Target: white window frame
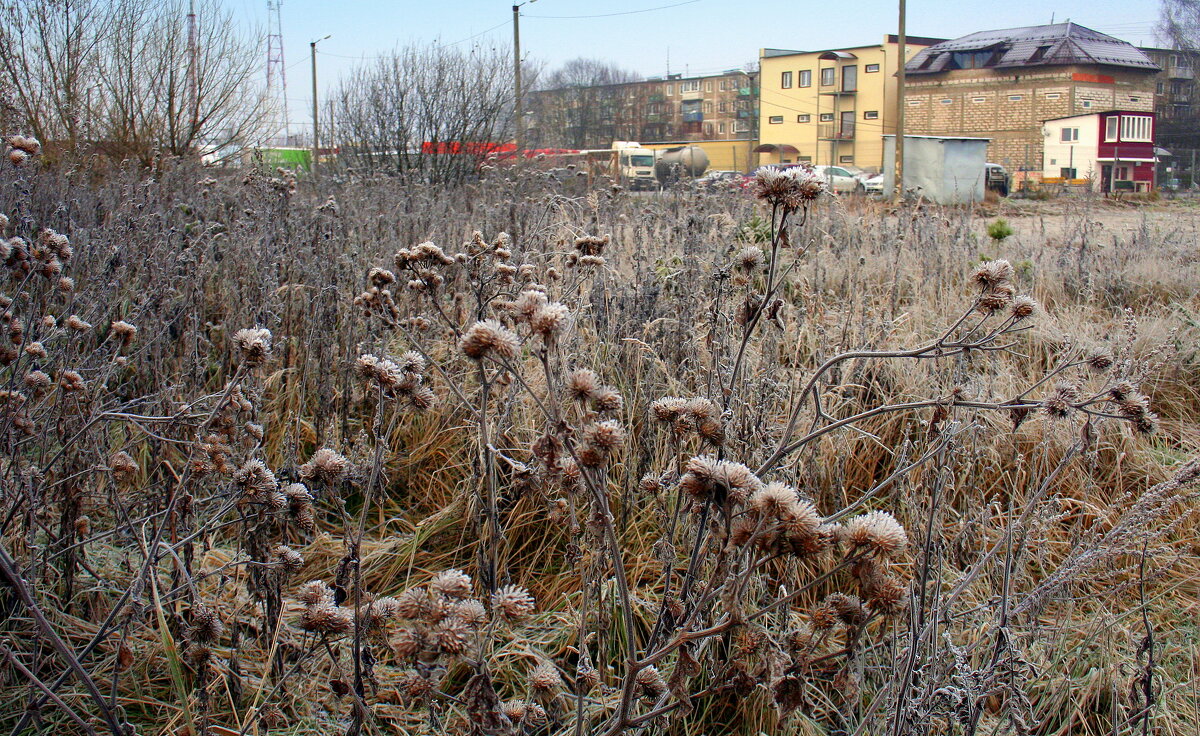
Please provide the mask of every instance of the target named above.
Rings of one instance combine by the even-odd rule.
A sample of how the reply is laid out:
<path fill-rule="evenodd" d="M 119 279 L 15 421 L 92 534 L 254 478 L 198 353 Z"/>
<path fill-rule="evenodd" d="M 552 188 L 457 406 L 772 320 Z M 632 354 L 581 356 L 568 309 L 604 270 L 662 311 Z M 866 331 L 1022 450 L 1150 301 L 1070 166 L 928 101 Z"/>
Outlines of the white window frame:
<path fill-rule="evenodd" d="M 820 82 L 821 86 L 834 86 L 836 83 L 836 67 L 826 67 L 820 69 Z"/>
<path fill-rule="evenodd" d="M 834 122 L 834 113 L 821 113 L 819 119 L 820 122 Z"/>
<path fill-rule="evenodd" d="M 1060 142 L 1077 142 L 1079 139 L 1079 128 L 1075 127 L 1062 127 L 1060 134 Z"/>
<path fill-rule="evenodd" d="M 810 87 L 812 86 L 812 70 L 799 70 L 798 86 L 801 88 Z"/>
<path fill-rule="evenodd" d="M 879 111 L 864 111 L 863 116 L 863 120 L 875 120 L 879 119 Z"/>
<path fill-rule="evenodd" d="M 1119 116 L 1114 115 L 1106 118 L 1105 142 L 1115 142 L 1119 140 L 1120 125 Z"/>
<path fill-rule="evenodd" d="M 1121 140 L 1132 142 L 1152 142 L 1152 117 L 1148 115 L 1121 115 Z"/>
<path fill-rule="evenodd" d="M 783 124 L 784 120 L 782 115 L 774 115 L 768 117 L 768 124 Z"/>
<path fill-rule="evenodd" d="M 793 80 L 793 72 L 789 70 L 781 72 L 780 82 L 781 80 L 781 89 L 788 89 L 792 88 Z"/>
<path fill-rule="evenodd" d="M 811 114 L 797 114 L 797 123 L 809 123 L 811 120 Z"/>
<path fill-rule="evenodd" d="M 864 73 L 878 73 L 880 70 L 880 64 L 867 64 L 864 68 Z"/>

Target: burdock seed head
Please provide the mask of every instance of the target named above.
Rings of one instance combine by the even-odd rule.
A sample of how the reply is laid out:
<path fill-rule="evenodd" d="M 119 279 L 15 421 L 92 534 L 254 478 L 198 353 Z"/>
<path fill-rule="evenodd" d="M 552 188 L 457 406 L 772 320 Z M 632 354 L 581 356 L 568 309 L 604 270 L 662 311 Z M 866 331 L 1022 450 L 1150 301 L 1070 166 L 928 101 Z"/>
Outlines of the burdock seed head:
<path fill-rule="evenodd" d="M 536 691 L 548 692 L 561 688 L 563 683 L 560 675 L 556 667 L 552 664 L 548 662 L 543 662 L 533 669 L 529 677 L 529 683 L 532 689 Z"/>
<path fill-rule="evenodd" d="M 1013 268 L 1007 260 L 999 259 L 981 263 L 973 276 L 973 280 L 981 287 L 987 289 L 993 289 L 1011 279 L 1013 275 Z"/>
<path fill-rule="evenodd" d="M 573 371 L 567 376 L 566 389 L 570 397 L 580 402 L 584 402 L 594 397 L 601 387 L 599 378 L 595 372 L 586 368 L 580 368 Z"/>
<path fill-rule="evenodd" d="M 307 481 L 316 480 L 330 485 L 335 484 L 344 478 L 348 470 L 349 462 L 344 456 L 328 448 L 321 448 L 315 452 L 311 459 L 299 468 L 300 477 Z"/>
<path fill-rule="evenodd" d="M 470 576 L 460 570 L 452 569 L 438 573 L 429 584 L 429 589 L 434 593 L 443 597 L 453 599 L 462 599 L 471 595 L 472 583 Z"/>
<path fill-rule="evenodd" d="M 893 557 L 906 549 L 909 541 L 903 526 L 889 513 L 882 511 L 873 511 L 852 519 L 846 524 L 843 534 L 843 538 L 853 551 L 866 553 L 881 557 Z"/>
<path fill-rule="evenodd" d="M 258 365 L 264 362 L 270 353 L 272 336 L 270 331 L 264 328 L 244 328 L 235 333 L 233 337 L 233 342 L 238 349 L 243 362 L 247 365 Z"/>
<path fill-rule="evenodd" d="M 468 329 L 461 339 L 459 345 L 461 350 L 472 360 L 481 361 L 485 358 L 510 359 L 515 357 L 520 346 L 520 341 L 516 334 L 506 328 L 498 321 L 489 319 L 477 322 Z"/>
<path fill-rule="evenodd" d="M 497 590 L 492 596 L 492 610 L 503 620 L 510 623 L 520 622 L 532 614 L 535 609 L 534 599 L 527 590 L 520 586 L 508 585 Z"/>

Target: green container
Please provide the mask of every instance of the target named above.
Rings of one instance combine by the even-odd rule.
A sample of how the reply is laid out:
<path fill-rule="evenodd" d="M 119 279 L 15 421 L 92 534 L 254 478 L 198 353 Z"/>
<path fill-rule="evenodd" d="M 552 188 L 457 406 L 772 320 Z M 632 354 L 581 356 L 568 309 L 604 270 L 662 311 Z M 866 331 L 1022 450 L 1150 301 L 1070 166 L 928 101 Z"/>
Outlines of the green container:
<path fill-rule="evenodd" d="M 305 148 L 292 148 L 273 148 L 261 149 L 264 164 L 271 167 L 300 168 L 306 170 L 311 169 L 312 150 Z"/>

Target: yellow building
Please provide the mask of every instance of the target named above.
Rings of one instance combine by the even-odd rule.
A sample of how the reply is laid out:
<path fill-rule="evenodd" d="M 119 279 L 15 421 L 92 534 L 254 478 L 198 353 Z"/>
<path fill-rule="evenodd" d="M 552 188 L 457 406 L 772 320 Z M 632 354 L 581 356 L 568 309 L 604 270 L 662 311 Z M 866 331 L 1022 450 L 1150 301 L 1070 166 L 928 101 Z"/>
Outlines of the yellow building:
<path fill-rule="evenodd" d="M 883 164 L 883 134 L 894 133 L 898 47 L 896 35 L 887 35 L 882 44 L 812 52 L 762 49 L 760 53 L 760 98 L 758 155 L 760 164 L 773 163 L 807 162 L 819 165 L 847 165 L 870 171 L 881 171 Z M 942 39 L 908 36 L 906 40 L 906 60 Z"/>

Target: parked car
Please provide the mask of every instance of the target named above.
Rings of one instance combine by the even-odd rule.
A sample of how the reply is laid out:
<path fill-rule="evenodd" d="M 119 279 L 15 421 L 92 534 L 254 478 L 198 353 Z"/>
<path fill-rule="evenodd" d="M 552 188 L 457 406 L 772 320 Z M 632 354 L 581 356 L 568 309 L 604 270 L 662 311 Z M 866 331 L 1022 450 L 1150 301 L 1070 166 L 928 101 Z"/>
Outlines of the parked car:
<path fill-rule="evenodd" d="M 864 191 L 867 193 L 882 193 L 884 186 L 884 176 L 881 172 L 877 174 L 867 175 L 860 180 Z"/>
<path fill-rule="evenodd" d="M 703 188 L 716 188 L 737 186 L 744 175 L 739 171 L 711 170 L 695 180 L 695 186 Z"/>
<path fill-rule="evenodd" d="M 1010 190 L 1011 180 L 1010 176 L 1003 166 L 998 164 L 989 162 L 985 164 L 985 188 L 989 190 L 995 191 L 1001 196 L 1007 196 Z"/>
<path fill-rule="evenodd" d="M 814 174 L 825 181 L 830 190 L 836 193 L 851 193 L 865 191 L 862 182 L 850 171 L 846 167 L 819 165 L 813 167 Z"/>

